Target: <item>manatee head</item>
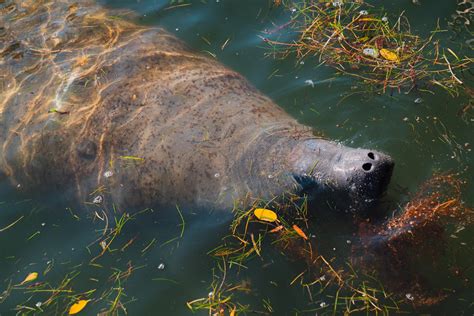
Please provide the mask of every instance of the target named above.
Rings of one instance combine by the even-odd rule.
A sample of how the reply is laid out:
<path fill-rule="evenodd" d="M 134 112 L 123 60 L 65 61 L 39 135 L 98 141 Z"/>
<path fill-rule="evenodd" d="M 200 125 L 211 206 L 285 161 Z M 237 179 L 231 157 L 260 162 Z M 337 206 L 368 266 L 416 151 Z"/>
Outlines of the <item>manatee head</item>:
<path fill-rule="evenodd" d="M 352 212 L 365 212 L 375 205 L 386 190 L 390 180 L 394 166 L 394 161 L 388 155 L 372 150 L 356 148 L 351 148 L 335 142 L 318 139 L 310 139 L 298 143 L 290 153 L 289 164 L 292 169 L 292 175 L 301 193 L 305 194 L 311 199 L 319 201 L 318 205 Z"/>

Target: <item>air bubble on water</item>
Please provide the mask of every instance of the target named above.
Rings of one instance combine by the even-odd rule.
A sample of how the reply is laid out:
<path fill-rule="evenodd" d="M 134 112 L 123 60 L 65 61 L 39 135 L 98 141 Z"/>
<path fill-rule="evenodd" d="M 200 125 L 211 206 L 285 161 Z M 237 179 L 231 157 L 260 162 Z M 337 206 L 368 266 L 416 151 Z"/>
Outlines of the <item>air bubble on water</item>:
<path fill-rule="evenodd" d="M 165 268 L 165 267 L 164 263 L 160 263 L 157 268 L 160 270 L 164 270 Z"/>
<path fill-rule="evenodd" d="M 105 172 L 104 175 L 105 178 L 111 178 L 109 177 L 113 176 L 113 172 L 109 170 Z"/>

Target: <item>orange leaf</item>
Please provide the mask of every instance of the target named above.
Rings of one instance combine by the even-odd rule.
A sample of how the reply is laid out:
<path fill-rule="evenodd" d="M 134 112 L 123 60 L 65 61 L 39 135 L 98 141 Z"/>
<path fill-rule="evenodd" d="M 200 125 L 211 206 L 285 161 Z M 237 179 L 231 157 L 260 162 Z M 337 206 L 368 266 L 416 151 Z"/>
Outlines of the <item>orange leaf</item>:
<path fill-rule="evenodd" d="M 294 225 L 292 226 L 296 233 L 303 238 L 303 239 L 308 240 L 308 238 L 301 228 L 300 228 L 296 225 Z"/>
<path fill-rule="evenodd" d="M 283 225 L 280 225 L 276 227 L 271 230 L 270 229 L 270 233 L 275 233 L 282 230 L 284 227 Z"/>
<path fill-rule="evenodd" d="M 33 273 L 29 273 L 26 277 L 20 284 L 20 285 L 33 281 L 38 278 L 38 273 L 36 272 L 31 272 Z"/>
<path fill-rule="evenodd" d="M 71 306 L 69 310 L 69 315 L 77 314 L 78 313 L 84 309 L 90 300 L 80 300 L 78 301 L 72 305 Z"/>

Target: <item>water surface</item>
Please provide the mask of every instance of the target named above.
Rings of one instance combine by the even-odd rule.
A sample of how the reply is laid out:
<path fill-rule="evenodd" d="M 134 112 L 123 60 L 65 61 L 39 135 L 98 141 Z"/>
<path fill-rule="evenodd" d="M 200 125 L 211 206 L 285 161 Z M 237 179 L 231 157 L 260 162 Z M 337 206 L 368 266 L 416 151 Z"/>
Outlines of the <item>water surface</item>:
<path fill-rule="evenodd" d="M 474 144 L 472 114 L 461 117 L 458 112 L 468 100 L 464 97 L 453 98 L 439 89 L 434 95 L 418 93 L 385 95 L 357 94 L 346 97 L 359 83 L 353 79 L 338 76 L 329 68 L 319 67 L 310 59 L 299 65 L 294 58 L 276 60 L 266 56 L 268 49 L 260 37 L 288 21 L 288 10 L 271 6 L 268 0 L 216 1 L 194 1 L 191 5 L 169 9 L 169 0 L 107 0 L 102 3 L 113 8 L 124 8 L 136 11 L 138 23 L 164 27 L 186 42 L 194 50 L 209 55 L 242 74 L 301 122 L 315 128 L 329 138 L 338 140 L 349 146 L 372 148 L 389 153 L 397 163 L 386 201 L 393 209 L 407 201 L 412 193 L 436 171 L 464 171 L 464 177 L 468 180 L 463 197 L 467 204 L 474 205 L 474 191 L 471 148 Z M 73 278 L 65 289 L 71 288 L 77 293 L 95 290 L 94 298 L 103 298 L 88 307 L 88 315 L 112 306 L 118 301 L 125 306 L 117 309 L 123 314 L 125 310 L 131 315 L 188 315 L 187 301 L 208 296 L 214 274 L 219 274 L 216 261 L 206 254 L 218 245 L 228 232 L 229 218 L 217 214 L 211 219 L 196 219 L 187 214 L 183 236 L 167 243 L 170 239 L 181 236 L 182 221 L 175 210 L 162 217 L 159 210 L 144 213 L 128 223 L 116 241 L 117 251 L 103 256 L 91 265 L 90 260 L 101 252 L 98 244 L 104 224 L 92 214 L 80 214 L 78 206 L 68 204 L 68 196 L 50 196 L 26 199 L 3 182 L 0 191 L 1 228 L 21 217 L 16 225 L 0 234 L 1 254 L 0 261 L 1 291 L 7 288 L 10 281 L 17 285 L 30 271 L 41 272 L 38 281 L 46 281 L 57 286 L 68 275 Z M 255 258 L 239 273 L 229 273 L 229 281 L 249 283 L 252 290 L 251 294 L 236 294 L 240 301 L 259 311 L 268 311 L 269 304 L 275 315 L 292 315 L 304 310 L 319 308 L 324 301 L 329 307 L 319 312 L 332 313 L 333 292 L 316 294 L 310 299 L 304 289 L 289 283 L 304 269 L 304 263 L 281 256 L 279 250 L 266 245 L 264 258 Z M 438 1 L 436 5 L 423 2 L 417 7 L 409 0 L 384 2 L 385 9 L 394 14 L 404 11 L 412 23 L 413 32 L 426 35 L 435 27 L 437 18 L 444 29 L 456 8 L 455 1 Z M 343 259 L 349 257 L 353 226 L 345 217 L 314 214 L 313 233 L 328 254 Z M 474 277 L 472 266 L 474 229 L 466 228 L 449 241 L 449 250 L 441 260 L 451 262 L 462 270 L 463 278 L 469 280 Z M 460 286 L 455 282 L 449 283 L 449 274 L 442 285 L 454 293 L 438 306 L 420 311 L 435 314 L 471 313 L 474 289 L 469 281 Z M 40 313 L 42 303 L 50 296 L 51 292 L 33 293 L 14 291 L 0 306 L 0 315 L 10 315 L 18 305 L 29 306 L 31 313 Z M 457 46 L 464 41 L 449 30 L 441 36 L 445 44 Z M 131 267 L 136 267 L 128 278 L 116 278 L 117 271 L 126 272 Z M 410 305 L 402 302 L 400 308 L 411 313 L 418 314 Z M 49 313 L 63 314 L 66 306 L 61 305 Z M 414 103 L 416 98 L 423 98 L 423 103 Z"/>

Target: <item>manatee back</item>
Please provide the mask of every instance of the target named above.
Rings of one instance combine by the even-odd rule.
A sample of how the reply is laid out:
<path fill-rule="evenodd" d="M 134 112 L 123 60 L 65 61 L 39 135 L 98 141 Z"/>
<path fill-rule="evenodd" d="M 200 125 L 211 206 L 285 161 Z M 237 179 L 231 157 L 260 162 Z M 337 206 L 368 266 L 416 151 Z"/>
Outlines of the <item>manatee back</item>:
<path fill-rule="evenodd" d="M 311 136 L 309 130 L 297 123 L 267 98 L 262 95 L 243 78 L 211 59 L 191 52 L 177 39 L 161 29 L 141 27 L 113 15 L 88 1 L 70 5 L 64 1 L 44 1 L 15 1 L 5 6 L 1 21 L 3 44 L 1 48 L 0 109 L 1 168 L 15 181 L 25 186 L 52 184 L 62 189 L 66 183 L 75 188 L 81 199 L 90 198 L 89 193 L 102 190 L 114 202 L 131 205 L 149 205 L 159 201 L 164 204 L 183 203 L 211 205 L 232 203 L 232 199 L 256 189 L 262 192 L 269 187 L 253 180 L 255 173 L 250 165 L 262 146 L 267 146 L 270 139 L 283 136 L 295 138 Z M 282 167 L 278 158 L 258 162 L 259 168 L 271 170 Z"/>

